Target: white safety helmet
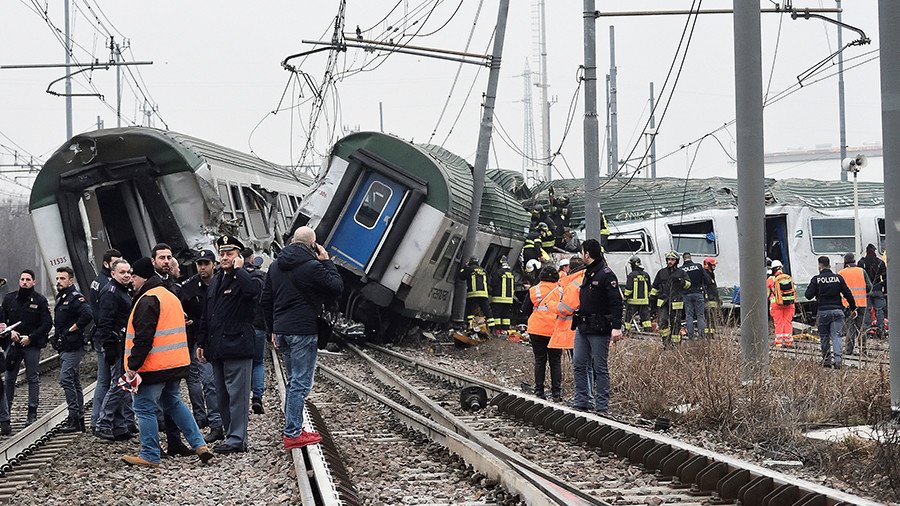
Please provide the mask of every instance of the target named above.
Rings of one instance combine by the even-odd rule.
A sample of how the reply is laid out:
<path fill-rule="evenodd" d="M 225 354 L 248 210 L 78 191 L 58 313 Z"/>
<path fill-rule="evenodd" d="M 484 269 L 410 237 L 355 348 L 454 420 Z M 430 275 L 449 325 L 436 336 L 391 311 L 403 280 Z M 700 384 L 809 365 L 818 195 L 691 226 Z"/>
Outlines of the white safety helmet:
<path fill-rule="evenodd" d="M 536 270 L 540 270 L 541 266 L 541 262 L 539 260 L 535 259 L 530 259 L 526 264 L 525 268 L 525 272 L 530 273 Z"/>
<path fill-rule="evenodd" d="M 777 268 L 783 268 L 783 265 L 781 261 L 777 260 L 773 260 L 771 263 L 771 268 L 773 271 Z"/>
<path fill-rule="evenodd" d="M 570 261 L 570 259 L 568 258 L 564 258 L 559 261 L 559 267 L 561 268 L 569 265 Z"/>

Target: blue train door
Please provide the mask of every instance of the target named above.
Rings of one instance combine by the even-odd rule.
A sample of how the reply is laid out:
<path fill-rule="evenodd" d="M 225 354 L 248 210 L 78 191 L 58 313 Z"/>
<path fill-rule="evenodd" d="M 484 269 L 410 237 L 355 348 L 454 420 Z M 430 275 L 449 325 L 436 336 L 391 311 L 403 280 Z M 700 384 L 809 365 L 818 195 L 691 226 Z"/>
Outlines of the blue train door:
<path fill-rule="evenodd" d="M 330 254 L 347 262 L 364 272 L 375 253 L 399 208 L 407 191 L 406 187 L 378 173 L 370 172 L 358 187 L 349 202 L 326 247 Z"/>

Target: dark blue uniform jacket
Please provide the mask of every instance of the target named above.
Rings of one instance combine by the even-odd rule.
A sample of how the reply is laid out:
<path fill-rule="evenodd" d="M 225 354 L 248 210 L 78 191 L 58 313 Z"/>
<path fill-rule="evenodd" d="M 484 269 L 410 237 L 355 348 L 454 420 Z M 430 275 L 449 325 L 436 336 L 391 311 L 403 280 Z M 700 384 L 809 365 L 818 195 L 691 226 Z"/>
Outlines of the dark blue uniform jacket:
<path fill-rule="evenodd" d="M 214 275 L 208 289 L 206 304 L 197 335 L 197 343 L 204 351 L 204 355 L 207 360 L 215 360 L 253 357 L 255 333 L 253 327 L 254 313 L 263 285 L 264 279 L 259 271 L 249 272 L 245 269 L 236 269 L 230 273 L 220 271 Z"/>

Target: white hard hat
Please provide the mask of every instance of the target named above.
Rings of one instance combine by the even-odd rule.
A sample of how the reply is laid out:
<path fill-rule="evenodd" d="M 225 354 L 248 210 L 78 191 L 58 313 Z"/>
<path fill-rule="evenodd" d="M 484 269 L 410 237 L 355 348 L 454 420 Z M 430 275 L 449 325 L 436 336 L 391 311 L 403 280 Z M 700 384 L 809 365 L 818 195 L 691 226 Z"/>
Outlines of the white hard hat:
<path fill-rule="evenodd" d="M 525 268 L 525 272 L 530 273 L 541 268 L 541 263 L 539 260 L 535 259 L 530 259 L 526 264 Z"/>
<path fill-rule="evenodd" d="M 783 266 L 782 262 L 778 260 L 773 260 L 771 263 L 771 267 L 774 271 L 775 268 L 782 268 Z"/>
<path fill-rule="evenodd" d="M 569 266 L 570 260 L 569 258 L 564 258 L 559 261 L 559 267 Z"/>

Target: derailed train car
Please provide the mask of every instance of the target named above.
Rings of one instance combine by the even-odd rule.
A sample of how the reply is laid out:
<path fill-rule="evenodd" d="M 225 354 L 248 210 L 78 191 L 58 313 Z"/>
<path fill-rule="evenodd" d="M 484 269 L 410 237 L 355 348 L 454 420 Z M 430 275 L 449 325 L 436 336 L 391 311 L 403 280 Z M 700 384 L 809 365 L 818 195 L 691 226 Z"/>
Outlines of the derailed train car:
<path fill-rule="evenodd" d="M 78 135 L 62 146 L 47 160 L 34 183 L 29 206 L 41 251 L 49 271 L 65 264 L 74 268 L 79 286 L 88 287 L 106 249 L 115 247 L 130 261 L 148 255 L 154 243 L 164 242 L 172 246 L 174 255 L 188 267 L 196 250 L 210 248 L 215 236 L 224 233 L 237 235 L 259 252 L 273 253 L 277 250 L 301 198 L 313 179 L 256 157 L 189 136 L 169 131 L 137 127 L 99 130 Z"/>
<path fill-rule="evenodd" d="M 451 316 L 455 279 L 461 260 L 465 235 L 469 226 L 478 226 L 474 255 L 489 270 L 498 264 L 500 257 L 518 258 L 529 223 L 529 216 L 517 200 L 489 179 L 485 186 L 479 224 L 470 223 L 470 208 L 473 183 L 471 166 L 462 158 L 438 146 L 414 144 L 389 135 L 373 132 L 359 132 L 343 138 L 334 145 L 323 165 L 324 169 L 302 201 L 294 226 L 309 225 L 315 229 L 319 240 L 340 268 L 347 288 L 341 309 L 343 314 L 364 324 L 370 334 L 395 334 L 413 319 L 447 323 Z"/>

